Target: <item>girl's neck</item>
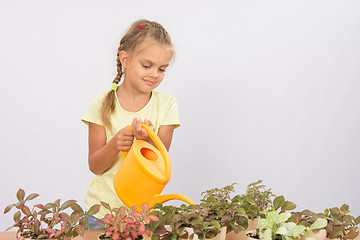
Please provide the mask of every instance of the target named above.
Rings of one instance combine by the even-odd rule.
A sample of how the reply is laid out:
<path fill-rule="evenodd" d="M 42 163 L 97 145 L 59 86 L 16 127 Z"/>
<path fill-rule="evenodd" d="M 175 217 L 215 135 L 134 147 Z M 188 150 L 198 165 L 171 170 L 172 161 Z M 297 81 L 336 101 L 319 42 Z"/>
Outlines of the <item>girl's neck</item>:
<path fill-rule="evenodd" d="M 129 112 L 137 112 L 144 108 L 150 100 L 151 96 L 151 92 L 147 93 L 143 93 L 131 88 L 124 83 L 123 83 L 118 87 L 117 92 L 117 96 L 120 104 L 123 109 Z"/>

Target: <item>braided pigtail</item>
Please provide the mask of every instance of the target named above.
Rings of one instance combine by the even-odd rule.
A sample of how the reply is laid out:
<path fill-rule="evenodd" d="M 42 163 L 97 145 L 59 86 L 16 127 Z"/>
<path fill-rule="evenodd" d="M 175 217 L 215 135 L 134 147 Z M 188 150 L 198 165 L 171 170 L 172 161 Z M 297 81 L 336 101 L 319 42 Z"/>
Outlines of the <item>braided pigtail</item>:
<path fill-rule="evenodd" d="M 103 101 L 101 111 L 101 115 L 104 126 L 112 131 L 113 130 L 110 122 L 110 118 L 111 114 L 115 111 L 116 98 L 115 93 L 116 95 L 116 88 L 114 88 L 106 95 Z M 119 54 L 121 50 L 121 44 L 118 49 L 117 58 L 117 74 L 115 78 L 112 83 L 118 85 L 121 80 L 121 78 L 123 74 L 122 66 L 119 58 Z"/>

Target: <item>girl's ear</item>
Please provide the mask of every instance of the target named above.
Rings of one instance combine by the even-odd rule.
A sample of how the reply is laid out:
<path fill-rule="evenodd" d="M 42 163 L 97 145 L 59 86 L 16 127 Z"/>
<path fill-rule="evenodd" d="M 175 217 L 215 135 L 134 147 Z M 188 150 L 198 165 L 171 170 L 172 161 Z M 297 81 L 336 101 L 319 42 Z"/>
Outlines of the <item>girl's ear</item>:
<path fill-rule="evenodd" d="M 119 56 L 118 56 L 122 66 L 123 66 L 124 70 L 125 69 L 127 68 L 128 56 L 128 55 L 126 51 L 120 51 L 119 54 Z"/>

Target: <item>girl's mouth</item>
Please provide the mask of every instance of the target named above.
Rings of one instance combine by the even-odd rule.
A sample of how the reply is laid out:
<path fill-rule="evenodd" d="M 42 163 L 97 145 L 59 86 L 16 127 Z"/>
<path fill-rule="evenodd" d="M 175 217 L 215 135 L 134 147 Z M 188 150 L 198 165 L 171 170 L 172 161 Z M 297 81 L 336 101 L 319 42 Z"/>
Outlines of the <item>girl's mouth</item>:
<path fill-rule="evenodd" d="M 146 84 L 147 83 L 149 85 L 153 85 L 157 82 L 149 80 L 144 80 Z"/>

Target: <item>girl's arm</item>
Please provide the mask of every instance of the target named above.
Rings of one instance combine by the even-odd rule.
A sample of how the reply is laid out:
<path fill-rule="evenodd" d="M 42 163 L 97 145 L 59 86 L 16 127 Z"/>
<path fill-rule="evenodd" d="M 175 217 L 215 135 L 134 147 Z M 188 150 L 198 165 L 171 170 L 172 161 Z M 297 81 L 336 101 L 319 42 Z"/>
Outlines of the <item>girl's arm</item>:
<path fill-rule="evenodd" d="M 172 140 L 174 128 L 174 125 L 163 125 L 159 128 L 158 135 L 159 137 L 163 143 L 167 150 L 168 151 L 169 151 Z"/>
<path fill-rule="evenodd" d="M 128 151 L 131 147 L 134 137 L 132 131 L 126 127 L 122 129 L 106 144 L 106 135 L 105 128 L 99 124 L 89 123 L 89 151 L 88 162 L 90 171 L 96 174 L 101 174 L 107 170 L 110 167 L 120 151 Z"/>

